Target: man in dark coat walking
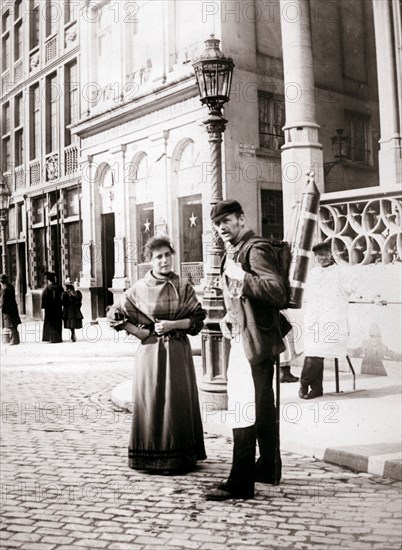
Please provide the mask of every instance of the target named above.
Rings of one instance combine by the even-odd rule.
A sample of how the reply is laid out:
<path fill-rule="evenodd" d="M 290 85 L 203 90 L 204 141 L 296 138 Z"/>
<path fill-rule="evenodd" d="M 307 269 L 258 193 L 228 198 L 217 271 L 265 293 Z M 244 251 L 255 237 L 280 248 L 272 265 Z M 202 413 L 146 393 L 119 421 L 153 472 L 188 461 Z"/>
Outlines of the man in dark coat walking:
<path fill-rule="evenodd" d="M 282 338 L 292 327 L 278 311 L 286 305 L 287 296 L 284 282 L 280 274 L 275 250 L 246 227 L 242 206 L 236 200 L 225 200 L 214 206 L 211 212 L 212 222 L 219 235 L 228 246 L 221 268 L 221 281 L 224 300 L 227 312 L 221 325 L 223 335 L 231 339 L 228 372 L 228 411 L 238 410 L 233 427 L 233 458 L 231 471 L 228 480 L 206 493 L 206 500 L 224 500 L 234 498 L 248 499 L 253 497 L 255 481 L 278 485 L 281 475 L 281 463 L 274 397 L 272 385 L 275 359 L 285 348 Z M 255 463 L 257 440 L 260 456 Z"/>
<path fill-rule="evenodd" d="M 2 273 L 0 276 L 1 289 L 0 298 L 0 305 L 2 312 L 3 327 L 9 329 L 11 333 L 10 345 L 17 345 L 20 343 L 20 339 L 18 331 L 18 325 L 21 324 L 21 320 L 19 316 L 15 295 L 15 290 L 13 285 L 9 283 L 8 276 Z"/>

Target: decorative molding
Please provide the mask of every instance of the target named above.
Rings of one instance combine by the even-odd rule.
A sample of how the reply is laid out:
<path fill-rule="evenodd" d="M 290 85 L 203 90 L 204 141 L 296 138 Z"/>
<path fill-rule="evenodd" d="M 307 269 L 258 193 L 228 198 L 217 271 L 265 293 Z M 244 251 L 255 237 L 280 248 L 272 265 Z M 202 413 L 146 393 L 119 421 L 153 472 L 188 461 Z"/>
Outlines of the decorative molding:
<path fill-rule="evenodd" d="M 59 159 L 58 154 L 56 154 L 49 156 L 46 160 L 46 164 L 47 180 L 50 181 L 54 180 L 59 178 Z"/>
<path fill-rule="evenodd" d="M 157 122 L 160 123 L 170 118 L 190 112 L 194 109 L 199 107 L 199 101 L 197 97 L 192 97 L 155 111 L 147 112 L 141 116 L 133 117 L 127 120 L 128 114 L 124 123 L 118 124 L 118 120 L 115 120 L 116 125 L 99 132 L 86 136 L 82 135 L 82 148 L 87 149 L 91 147 L 99 145 L 99 143 L 105 143 L 110 140 L 116 138 L 122 139 L 124 136 L 132 134 L 148 127 Z M 138 110 L 136 115 L 139 115 Z"/>

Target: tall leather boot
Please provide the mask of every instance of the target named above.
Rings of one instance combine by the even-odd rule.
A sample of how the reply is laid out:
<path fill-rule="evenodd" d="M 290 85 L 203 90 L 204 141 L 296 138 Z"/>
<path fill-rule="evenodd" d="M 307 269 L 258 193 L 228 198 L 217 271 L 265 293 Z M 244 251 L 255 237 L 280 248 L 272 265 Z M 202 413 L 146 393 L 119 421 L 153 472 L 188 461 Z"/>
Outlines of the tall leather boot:
<path fill-rule="evenodd" d="M 218 485 L 218 487 L 207 492 L 205 496 L 207 500 L 225 500 L 235 498 L 246 499 L 253 498 L 254 494 L 254 475 L 256 447 L 256 427 L 254 425 L 249 427 L 233 429 L 233 458 L 231 471 L 228 480 Z"/>
<path fill-rule="evenodd" d="M 255 385 L 256 405 L 256 422 L 257 438 L 260 456 L 256 464 L 255 473 L 255 481 L 278 485 L 281 478 L 281 472 L 282 466 L 281 461 L 280 450 L 279 427 L 276 423 L 276 411 L 273 387 L 272 388 L 273 376 L 273 363 L 267 362 L 260 365 L 253 366 L 252 371 Z"/>

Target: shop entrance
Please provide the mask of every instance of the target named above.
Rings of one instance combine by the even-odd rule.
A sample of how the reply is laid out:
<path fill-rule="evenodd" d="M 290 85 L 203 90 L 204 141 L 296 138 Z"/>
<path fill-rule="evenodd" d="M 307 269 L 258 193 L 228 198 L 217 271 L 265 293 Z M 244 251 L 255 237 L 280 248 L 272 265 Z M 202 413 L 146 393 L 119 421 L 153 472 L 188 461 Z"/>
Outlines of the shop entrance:
<path fill-rule="evenodd" d="M 114 274 L 115 264 L 115 248 L 114 244 L 115 232 L 115 217 L 114 213 L 108 213 L 101 216 L 102 222 L 102 270 L 103 292 L 104 316 L 106 313 L 106 307 L 113 304 L 113 294 L 108 289 L 112 287 L 112 282 Z"/>

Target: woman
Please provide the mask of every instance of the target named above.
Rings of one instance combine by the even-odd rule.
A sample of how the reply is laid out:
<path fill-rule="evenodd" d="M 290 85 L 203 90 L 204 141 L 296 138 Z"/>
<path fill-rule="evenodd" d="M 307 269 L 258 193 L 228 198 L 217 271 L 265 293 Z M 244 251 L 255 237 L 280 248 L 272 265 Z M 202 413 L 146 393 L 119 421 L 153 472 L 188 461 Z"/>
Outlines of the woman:
<path fill-rule="evenodd" d="M 47 341 L 51 343 L 58 343 L 62 342 L 62 297 L 63 289 L 60 285 L 56 284 L 56 277 L 54 272 L 45 272 L 46 287 L 42 292 L 41 306 L 44 311 L 44 320 L 42 341 Z"/>
<path fill-rule="evenodd" d="M 75 290 L 74 286 L 68 277 L 65 283 L 66 289 L 62 295 L 63 310 L 64 328 L 70 329 L 71 333 L 71 342 L 76 342 L 75 329 L 79 329 L 82 328 L 82 322 L 83 316 L 81 312 L 82 298 L 82 294 L 79 290 Z"/>
<path fill-rule="evenodd" d="M 124 329 L 142 340 L 135 357 L 135 378 L 133 390 L 133 417 L 129 449 L 129 466 L 134 469 L 160 471 L 171 473 L 188 471 L 195 467 L 197 460 L 206 459 L 203 437 L 203 431 L 191 348 L 187 334 L 194 335 L 200 332 L 205 315 L 190 284 L 182 281 L 172 270 L 172 256 L 174 252 L 169 240 L 164 237 L 154 237 L 147 243 L 145 253 L 152 266 L 152 270 L 125 292 L 120 301 L 119 306 L 110 308 L 108 315 L 112 320 L 112 326 L 118 330 Z"/>

